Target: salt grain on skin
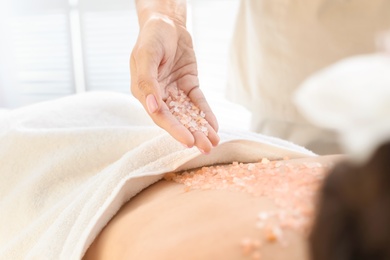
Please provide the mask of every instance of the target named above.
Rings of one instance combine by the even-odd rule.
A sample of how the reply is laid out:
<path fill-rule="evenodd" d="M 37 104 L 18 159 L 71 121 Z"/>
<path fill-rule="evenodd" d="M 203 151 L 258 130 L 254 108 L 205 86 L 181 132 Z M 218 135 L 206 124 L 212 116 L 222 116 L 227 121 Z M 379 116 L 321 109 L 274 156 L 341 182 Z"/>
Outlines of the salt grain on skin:
<path fill-rule="evenodd" d="M 263 242 L 270 243 L 280 243 L 286 246 L 288 242 L 284 234 L 286 230 L 293 230 L 307 237 L 310 227 L 314 212 L 314 204 L 315 196 L 323 178 L 330 167 L 317 163 L 312 163 L 294 164 L 285 160 L 279 161 L 271 161 L 264 157 L 260 162 L 247 164 L 235 162 L 229 165 L 222 165 L 207 167 L 195 170 L 172 174 L 172 173 L 166 175 L 166 179 L 186 185 L 185 191 L 199 189 L 208 190 L 206 189 L 227 190 L 245 192 L 258 197 L 264 196 L 273 201 L 277 208 L 272 211 L 265 211 L 259 212 L 254 228 L 259 229 L 264 236 Z M 241 244 L 243 251 L 247 252 L 248 248 L 252 248 L 253 244 L 244 239 Z M 253 250 L 246 256 L 250 256 L 256 250 Z"/>
<path fill-rule="evenodd" d="M 252 240 L 249 238 L 244 238 L 241 242 L 242 251 L 244 255 L 250 255 L 254 248 L 253 247 Z"/>
<path fill-rule="evenodd" d="M 208 130 L 207 126 L 208 124 L 205 118 L 205 113 L 198 108 L 182 90 L 180 90 L 176 87 L 170 87 L 168 90 L 168 99 L 164 102 L 168 105 L 169 110 L 181 124 L 185 126 L 189 131 L 194 132 L 198 131 L 203 133 L 208 137 Z"/>
<path fill-rule="evenodd" d="M 241 244 L 241 246 L 243 254 L 247 256 L 252 254 L 252 255 L 257 252 L 257 250 L 261 247 L 261 243 L 260 240 L 256 239 L 248 238 L 249 237 L 242 239 Z"/>
<path fill-rule="evenodd" d="M 260 163 L 267 164 L 270 162 L 267 158 L 264 158 L 260 161 L 262 162 Z"/>
<path fill-rule="evenodd" d="M 266 229 L 266 233 L 265 231 L 267 241 L 270 242 L 275 242 L 280 241 L 283 235 L 283 232 L 280 227 L 276 226 L 271 227 L 273 228 Z"/>

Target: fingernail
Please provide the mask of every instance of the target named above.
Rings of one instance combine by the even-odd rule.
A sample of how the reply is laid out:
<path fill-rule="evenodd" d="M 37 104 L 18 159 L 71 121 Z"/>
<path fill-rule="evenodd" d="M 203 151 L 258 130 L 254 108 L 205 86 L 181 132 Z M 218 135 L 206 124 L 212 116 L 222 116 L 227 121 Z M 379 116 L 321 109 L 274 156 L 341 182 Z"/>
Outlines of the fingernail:
<path fill-rule="evenodd" d="M 204 150 L 199 148 L 199 150 L 201 153 L 206 155 L 210 153 L 209 152 L 205 152 Z"/>
<path fill-rule="evenodd" d="M 150 114 L 151 112 L 151 114 L 157 111 L 158 107 L 158 105 L 156 99 L 153 94 L 149 94 L 146 98 L 146 102 L 147 108 Z"/>
<path fill-rule="evenodd" d="M 182 145 L 186 148 L 191 148 L 185 144 L 182 143 Z"/>

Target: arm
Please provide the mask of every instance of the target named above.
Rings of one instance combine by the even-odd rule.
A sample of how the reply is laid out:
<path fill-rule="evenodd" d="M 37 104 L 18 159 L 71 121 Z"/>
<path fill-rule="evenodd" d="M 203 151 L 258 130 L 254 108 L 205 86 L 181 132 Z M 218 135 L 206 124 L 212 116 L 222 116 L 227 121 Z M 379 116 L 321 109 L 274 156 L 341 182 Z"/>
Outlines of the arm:
<path fill-rule="evenodd" d="M 136 4 L 138 16 L 139 24 L 141 28 L 147 20 L 154 17 L 163 19 L 163 18 L 171 20 L 175 23 L 185 27 L 186 25 L 186 0 L 136 0 Z"/>
<path fill-rule="evenodd" d="M 217 121 L 199 87 L 197 65 L 191 37 L 186 28 L 186 0 L 136 0 L 140 29 L 138 40 L 132 52 L 130 61 L 131 81 L 131 90 L 134 96 L 140 101 L 155 123 L 166 131 L 177 140 L 188 147 L 196 146 L 203 152 L 207 153 L 220 141 L 217 134 L 218 126 Z M 200 110 L 204 111 L 208 123 L 209 135 L 207 136 L 201 132 L 191 132 L 185 127 L 172 115 L 164 101 L 168 100 L 168 87 L 175 87 L 183 91 Z"/>

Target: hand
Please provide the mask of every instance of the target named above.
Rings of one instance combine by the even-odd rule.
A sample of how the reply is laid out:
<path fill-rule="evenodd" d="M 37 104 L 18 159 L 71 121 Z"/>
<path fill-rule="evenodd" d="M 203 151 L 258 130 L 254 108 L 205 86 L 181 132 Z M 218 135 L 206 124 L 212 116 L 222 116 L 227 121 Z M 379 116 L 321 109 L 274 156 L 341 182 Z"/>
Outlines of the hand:
<path fill-rule="evenodd" d="M 188 147 L 197 146 L 202 153 L 208 153 L 212 147 L 218 144 L 219 138 L 216 132 L 218 131 L 218 124 L 215 116 L 211 110 L 199 86 L 196 60 L 191 37 L 184 26 L 165 17 L 154 17 L 146 21 L 140 30 L 139 37 L 130 57 L 131 85 L 131 90 L 134 96 L 140 101 L 155 123 L 184 145 Z M 184 92 L 197 107 L 205 113 L 205 118 L 209 124 L 207 127 L 209 132 L 208 136 L 199 131 L 191 132 L 172 115 L 164 101 L 168 98 L 168 93 L 167 89 L 171 87 L 176 87 Z"/>

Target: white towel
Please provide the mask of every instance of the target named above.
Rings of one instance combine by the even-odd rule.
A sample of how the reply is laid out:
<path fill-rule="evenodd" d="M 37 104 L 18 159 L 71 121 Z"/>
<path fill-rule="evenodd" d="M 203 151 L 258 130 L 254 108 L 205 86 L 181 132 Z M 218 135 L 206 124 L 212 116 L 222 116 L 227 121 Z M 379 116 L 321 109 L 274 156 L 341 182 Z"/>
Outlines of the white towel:
<path fill-rule="evenodd" d="M 213 164 L 237 161 L 249 162 L 259 160 L 263 157 L 278 159 L 284 156 L 294 157 L 311 156 L 315 155 L 303 148 L 281 140 L 251 133 L 230 133 L 221 131 L 221 145 L 214 149 L 210 155 L 202 155 L 196 148 L 186 149 L 167 134 L 153 124 L 139 104 L 129 95 L 109 93 L 83 94 L 12 110 L 3 115 L 0 124 L 0 259 L 80 259 L 98 234 L 123 204 L 143 189 L 157 181 L 167 172 Z"/>

